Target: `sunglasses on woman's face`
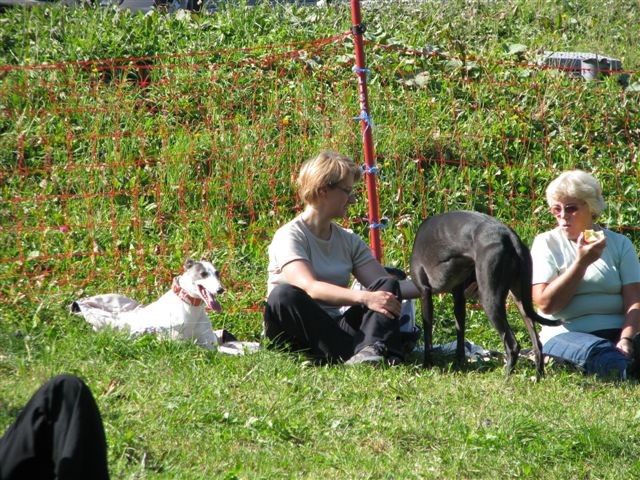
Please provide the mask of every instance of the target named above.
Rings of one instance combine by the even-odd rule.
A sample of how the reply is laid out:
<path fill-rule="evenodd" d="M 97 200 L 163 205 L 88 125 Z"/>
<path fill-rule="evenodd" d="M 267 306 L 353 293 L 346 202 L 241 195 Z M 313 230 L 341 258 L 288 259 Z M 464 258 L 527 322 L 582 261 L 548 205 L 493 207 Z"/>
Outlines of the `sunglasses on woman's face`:
<path fill-rule="evenodd" d="M 580 206 L 576 204 L 569 204 L 565 205 L 554 205 L 550 207 L 550 211 L 553 215 L 557 217 L 561 215 L 563 211 L 568 215 L 572 215 L 576 213 L 580 208 Z"/>

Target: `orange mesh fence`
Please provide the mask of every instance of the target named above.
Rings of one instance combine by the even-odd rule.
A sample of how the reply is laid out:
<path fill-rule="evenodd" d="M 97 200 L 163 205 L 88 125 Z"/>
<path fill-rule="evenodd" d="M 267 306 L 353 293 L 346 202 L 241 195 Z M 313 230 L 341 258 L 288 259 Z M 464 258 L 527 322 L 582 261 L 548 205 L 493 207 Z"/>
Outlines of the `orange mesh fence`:
<path fill-rule="evenodd" d="M 410 50 L 368 43 L 367 48 L 371 58 L 380 50 L 395 61 L 374 67 L 370 92 L 377 159 L 382 168 L 381 209 L 390 222 L 395 235 L 386 235 L 385 255 L 389 253 L 389 242 L 393 240 L 400 264 L 407 265 L 417 223 L 426 216 L 453 209 L 471 209 L 491 214 L 512 226 L 529 245 L 536 233 L 553 227 L 555 223 L 547 208 L 544 194 L 547 184 L 563 170 L 579 168 L 592 172 L 601 181 L 608 207 L 599 222 L 630 237 L 640 246 L 638 146 L 640 138 L 640 109 L 638 97 L 637 71 L 607 71 L 596 82 L 584 81 L 580 71 L 515 61 L 491 61 L 475 58 L 452 58 L 430 52 Z"/>
<path fill-rule="evenodd" d="M 0 302 L 20 312 L 86 295 L 117 292 L 146 303 L 168 288 L 187 256 L 211 259 L 222 272 L 227 288 L 226 306 L 230 312 L 258 311 L 266 289 L 266 248 L 275 229 L 300 211 L 293 184 L 299 164 L 325 147 L 340 150 L 362 162 L 357 80 L 353 72 L 353 46 L 348 33 L 309 43 L 153 57 L 113 59 L 23 67 L 0 66 L 0 178 L 3 200 L 0 210 Z M 381 215 L 388 221 L 382 235 L 386 263 L 406 267 L 414 232 L 421 219 L 433 213 L 460 208 L 489 212 L 514 227 L 529 244 L 535 234 L 553 225 L 544 202 L 544 187 L 561 170 L 578 167 L 593 171 L 603 183 L 609 206 L 602 222 L 638 241 L 638 145 L 640 138 L 638 103 L 618 82 L 618 73 L 595 83 L 577 80 L 556 69 L 525 64 L 452 58 L 368 43 L 369 97 L 377 162 Z M 367 201 L 363 195 L 344 223 L 367 238 Z"/>

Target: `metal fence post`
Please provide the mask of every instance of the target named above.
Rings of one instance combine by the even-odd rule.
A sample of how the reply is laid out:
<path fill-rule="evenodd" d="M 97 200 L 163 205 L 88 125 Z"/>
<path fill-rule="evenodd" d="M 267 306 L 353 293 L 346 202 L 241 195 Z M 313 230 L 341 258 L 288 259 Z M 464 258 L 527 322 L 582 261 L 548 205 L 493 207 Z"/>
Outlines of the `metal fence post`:
<path fill-rule="evenodd" d="M 364 171 L 369 207 L 370 247 L 376 259 L 382 262 L 382 249 L 380 235 L 379 201 L 377 192 L 376 179 L 377 168 L 375 164 L 372 130 L 372 123 L 369 114 L 367 83 L 367 73 L 364 50 L 363 35 L 365 28 L 361 21 L 360 0 L 351 0 L 352 26 L 351 30 L 354 40 L 356 63 L 354 70 L 358 78 L 359 100 L 361 112 L 359 117 L 363 136 L 364 158 L 365 162 Z"/>

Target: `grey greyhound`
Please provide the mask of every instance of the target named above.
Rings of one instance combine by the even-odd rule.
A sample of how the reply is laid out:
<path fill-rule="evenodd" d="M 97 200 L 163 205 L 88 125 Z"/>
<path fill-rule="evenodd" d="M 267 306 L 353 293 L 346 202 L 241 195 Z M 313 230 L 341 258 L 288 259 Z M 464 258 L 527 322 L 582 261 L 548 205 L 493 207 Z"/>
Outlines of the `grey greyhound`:
<path fill-rule="evenodd" d="M 531 293 L 532 263 L 529 250 L 513 230 L 493 217 L 478 212 L 466 211 L 454 211 L 427 218 L 421 223 L 415 238 L 410 263 L 412 279 L 421 293 L 424 339 L 425 344 L 423 366 L 427 368 L 432 366 L 431 351 L 432 346 L 433 306 L 432 294 L 448 292 L 453 294 L 457 336 L 456 361 L 461 364 L 464 360 L 465 305 L 465 289 L 476 282 L 480 301 L 490 321 L 499 334 L 505 347 L 507 373 L 512 373 L 518 358 L 520 347 L 507 321 L 506 308 L 507 294 L 511 292 L 531 339 L 538 378 L 544 374 L 544 365 L 539 338 L 534 323 L 556 326 L 561 322 L 546 319 L 538 315 L 533 308 Z"/>

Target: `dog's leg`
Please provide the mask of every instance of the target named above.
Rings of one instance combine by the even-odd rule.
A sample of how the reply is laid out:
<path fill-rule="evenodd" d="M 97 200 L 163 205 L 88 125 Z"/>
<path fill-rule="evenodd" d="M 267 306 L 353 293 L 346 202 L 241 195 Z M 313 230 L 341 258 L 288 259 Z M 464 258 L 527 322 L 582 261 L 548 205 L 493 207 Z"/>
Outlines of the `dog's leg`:
<path fill-rule="evenodd" d="M 194 330 L 194 334 L 197 344 L 202 347 L 209 350 L 215 350 L 220 343 L 220 340 L 212 328 L 210 320 L 206 313 L 202 312 L 196 325 Z"/>
<path fill-rule="evenodd" d="M 507 295 L 507 292 L 493 292 L 489 294 L 481 290 L 481 298 L 482 304 L 487 315 L 492 324 L 499 334 L 505 347 L 506 365 L 507 374 L 511 374 L 517 362 L 520 349 L 520 347 L 507 321 L 506 308 L 505 304 Z"/>
<path fill-rule="evenodd" d="M 513 371 L 517 362 L 520 349 L 520 346 L 507 322 L 506 313 L 506 308 L 502 305 L 492 312 L 488 314 L 494 326 L 498 332 L 503 342 L 505 348 L 506 364 L 506 373 L 510 375 Z"/>
<path fill-rule="evenodd" d="M 513 293 L 513 298 L 522 317 L 531 340 L 536 368 L 536 373 L 538 380 L 544 376 L 544 362 L 542 352 L 542 346 L 533 321 L 526 313 L 521 300 Z"/>
<path fill-rule="evenodd" d="M 510 287 L 510 274 L 511 270 L 508 256 L 501 250 L 486 253 L 483 264 L 476 264 L 476 278 L 478 283 L 481 302 L 490 321 L 499 334 L 505 348 L 506 364 L 506 374 L 511 374 L 517 362 L 520 347 L 507 321 L 506 302 Z"/>
<path fill-rule="evenodd" d="M 433 301 L 431 287 L 425 287 L 422 292 L 421 304 L 422 306 L 423 328 L 424 347 L 423 368 L 432 368 L 432 363 L 431 353 L 432 347 L 433 310 Z"/>
<path fill-rule="evenodd" d="M 454 313 L 456 324 L 456 332 L 457 336 L 456 349 L 456 362 L 459 367 L 465 364 L 466 359 L 464 341 L 465 343 L 466 311 L 466 303 L 464 291 L 464 285 L 460 284 L 452 289 L 452 293 L 454 301 Z"/>

